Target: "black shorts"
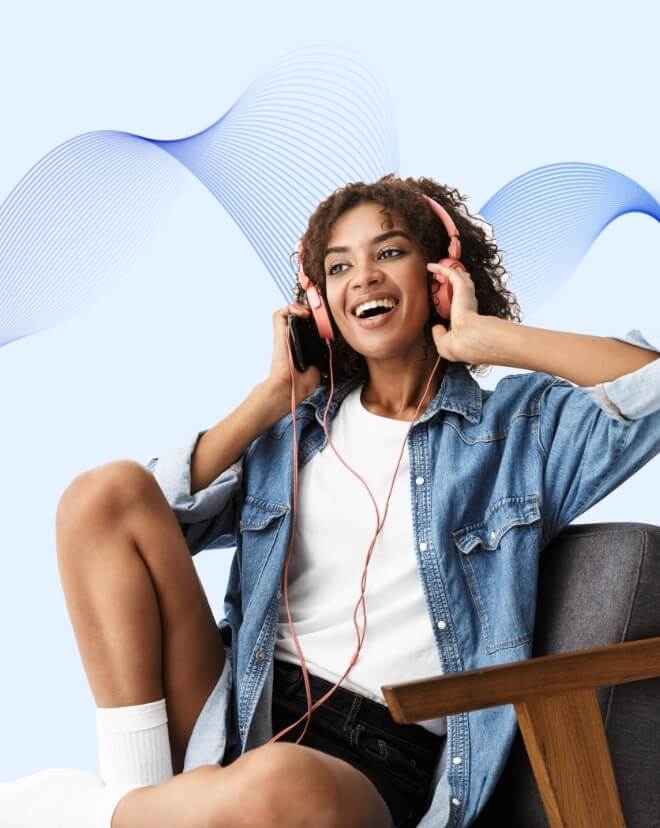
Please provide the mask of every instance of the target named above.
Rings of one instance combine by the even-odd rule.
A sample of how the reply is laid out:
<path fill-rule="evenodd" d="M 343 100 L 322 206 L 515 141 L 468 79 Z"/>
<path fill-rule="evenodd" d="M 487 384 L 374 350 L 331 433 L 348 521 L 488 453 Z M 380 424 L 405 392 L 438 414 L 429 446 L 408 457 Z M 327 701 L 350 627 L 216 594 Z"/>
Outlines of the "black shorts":
<path fill-rule="evenodd" d="M 396 828 L 412 828 L 418 824 L 430 804 L 432 778 L 445 738 L 438 736 L 418 725 L 412 724 L 404 725 L 394 722 L 386 706 L 340 686 L 331 697 L 312 713 L 310 724 L 301 743 L 345 760 L 367 776 L 375 786 L 389 807 Z M 307 703 L 302 668 L 275 659 L 272 713 L 273 735 L 290 725 L 307 711 Z M 313 703 L 324 695 L 334 684 L 309 673 Z M 277 741 L 296 742 L 304 727 L 304 720 Z"/>

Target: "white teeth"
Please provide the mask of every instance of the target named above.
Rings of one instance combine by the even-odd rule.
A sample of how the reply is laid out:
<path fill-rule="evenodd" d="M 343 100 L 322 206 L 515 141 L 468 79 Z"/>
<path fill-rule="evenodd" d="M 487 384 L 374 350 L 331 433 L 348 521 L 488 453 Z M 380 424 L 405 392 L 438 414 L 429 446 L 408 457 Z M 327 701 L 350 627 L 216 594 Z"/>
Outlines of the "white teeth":
<path fill-rule="evenodd" d="M 353 312 L 359 318 L 367 310 L 371 308 L 382 307 L 391 308 L 395 307 L 398 303 L 397 301 L 390 299 L 381 299 L 377 300 L 374 300 L 358 305 Z"/>

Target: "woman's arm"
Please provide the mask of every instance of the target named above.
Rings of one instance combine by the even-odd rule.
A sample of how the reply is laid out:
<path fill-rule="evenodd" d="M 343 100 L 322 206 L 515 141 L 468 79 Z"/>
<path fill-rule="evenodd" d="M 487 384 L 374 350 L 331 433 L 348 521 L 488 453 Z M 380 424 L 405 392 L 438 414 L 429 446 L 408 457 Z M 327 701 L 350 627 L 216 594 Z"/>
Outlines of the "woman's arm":
<path fill-rule="evenodd" d="M 237 461 L 253 440 L 281 419 L 286 413 L 267 380 L 256 386 L 239 406 L 200 437 L 193 454 L 191 464 L 191 495 L 206 487 L 224 471 Z"/>
<path fill-rule="evenodd" d="M 469 273 L 461 267 L 453 269 L 430 261 L 426 266 L 440 282 L 449 281 L 452 287 L 451 318 L 449 331 L 442 323 L 432 326 L 432 334 L 439 354 L 450 361 L 461 361 L 472 365 L 485 364 L 508 366 L 544 373 L 562 378 L 582 387 L 591 387 L 626 376 L 659 358 L 658 351 L 604 337 L 560 332 L 522 325 L 516 322 L 479 314 L 475 286 Z"/>
<path fill-rule="evenodd" d="M 466 317 L 457 335 L 463 345 L 463 361 L 472 364 L 500 365 L 546 373 L 563 378 L 579 386 L 588 387 L 616 379 L 658 359 L 660 354 L 656 351 L 604 337 L 555 331 L 527 326 L 497 317 L 472 314 Z"/>

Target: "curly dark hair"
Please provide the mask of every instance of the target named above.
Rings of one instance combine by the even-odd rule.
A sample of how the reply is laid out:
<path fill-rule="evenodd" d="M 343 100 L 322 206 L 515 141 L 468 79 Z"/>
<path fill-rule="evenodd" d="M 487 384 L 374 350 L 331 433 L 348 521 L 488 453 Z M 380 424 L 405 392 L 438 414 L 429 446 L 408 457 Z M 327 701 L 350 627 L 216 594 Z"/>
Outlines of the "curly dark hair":
<path fill-rule="evenodd" d="M 318 288 L 328 308 L 335 339 L 333 343 L 333 370 L 335 381 L 340 382 L 356 375 L 365 380 L 369 377 L 365 358 L 348 345 L 336 325 L 329 308 L 325 287 L 324 254 L 335 220 L 348 210 L 364 202 L 375 202 L 399 212 L 406 220 L 411 232 L 421 246 L 426 261 L 437 261 L 448 256 L 449 237 L 440 219 L 434 214 L 421 194 L 425 194 L 438 202 L 449 212 L 461 236 L 461 261 L 473 280 L 479 313 L 519 322 L 522 318 L 521 310 L 514 294 L 504 287 L 507 278 L 496 243 L 487 234 L 482 225 L 490 226 L 484 221 L 471 215 L 463 203 L 467 199 L 456 189 L 451 189 L 427 177 L 402 179 L 390 173 L 372 183 L 352 182 L 336 190 L 316 207 L 301 238 L 305 273 Z M 431 291 L 437 287 L 431 273 L 426 272 L 431 314 L 423 329 L 427 344 L 423 359 L 427 358 L 428 346 L 435 348 L 431 332 L 431 327 L 441 321 L 431 300 Z M 329 384 L 328 353 L 324 344 L 319 366 L 322 384 Z M 467 364 L 468 370 L 475 374 L 487 374 L 492 366 Z M 296 300 L 307 305 L 306 295 L 301 287 L 296 285 Z"/>

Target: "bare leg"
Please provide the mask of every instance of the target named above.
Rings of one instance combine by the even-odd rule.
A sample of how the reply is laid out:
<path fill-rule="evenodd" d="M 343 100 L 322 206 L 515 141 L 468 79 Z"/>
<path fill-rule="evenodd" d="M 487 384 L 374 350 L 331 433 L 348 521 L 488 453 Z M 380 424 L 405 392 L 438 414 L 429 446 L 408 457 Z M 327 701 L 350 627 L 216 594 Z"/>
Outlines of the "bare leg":
<path fill-rule="evenodd" d="M 141 788 L 128 793 L 117 806 L 112 822 L 113 828 L 266 828 L 392 828 L 389 810 L 372 782 L 347 762 L 309 747 L 287 743 L 272 743 L 248 751 L 227 767 L 203 766 L 177 776 L 159 785 Z"/>
<path fill-rule="evenodd" d="M 166 697 L 175 776 L 164 783 L 137 788 L 122 798 L 113 815 L 112 828 L 247 828 L 285 825 L 289 828 L 389 828 L 388 810 L 371 782 L 348 763 L 305 746 L 282 743 L 268 744 L 247 752 L 228 767 L 208 765 L 180 774 L 193 724 L 224 666 L 224 646 L 176 518 L 151 473 L 135 461 L 118 461 L 84 472 L 71 483 L 61 498 L 57 515 L 57 549 L 61 578 L 80 653 L 97 706 L 106 707 L 141 704 Z"/>
<path fill-rule="evenodd" d="M 227 768 L 206 765 L 176 776 L 158 785 L 142 787 L 130 792 L 121 799 L 113 815 L 111 828 L 222 828 L 226 825 L 239 828 L 239 823 L 229 821 L 231 813 L 220 816 L 215 805 L 218 790 L 233 766 Z"/>
<path fill-rule="evenodd" d="M 98 708 L 144 704 L 166 697 L 174 773 L 180 772 L 191 732 L 200 710 L 218 680 L 224 664 L 224 646 L 179 525 L 152 473 L 135 461 L 117 461 L 92 469 L 76 477 L 65 491 L 58 506 L 56 528 L 58 563 L 67 605 L 86 674 Z"/>

